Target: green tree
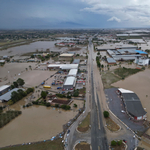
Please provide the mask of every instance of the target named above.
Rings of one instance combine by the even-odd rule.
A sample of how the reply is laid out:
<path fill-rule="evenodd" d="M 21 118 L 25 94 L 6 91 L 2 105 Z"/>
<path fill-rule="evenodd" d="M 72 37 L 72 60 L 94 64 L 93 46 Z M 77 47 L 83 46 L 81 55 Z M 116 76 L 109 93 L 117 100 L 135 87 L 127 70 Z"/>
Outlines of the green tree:
<path fill-rule="evenodd" d="M 25 83 L 23 79 L 19 78 L 18 78 L 17 82 L 19 86 L 23 86 Z"/>
<path fill-rule="evenodd" d="M 100 55 L 100 52 L 98 52 L 97 55 Z"/>
<path fill-rule="evenodd" d="M 105 118 L 108 118 L 109 116 L 109 112 L 108 111 L 104 111 L 103 114 Z"/>
<path fill-rule="evenodd" d="M 41 96 L 44 100 L 46 98 L 47 94 L 45 91 L 41 91 Z"/>
<path fill-rule="evenodd" d="M 75 103 L 73 107 L 77 108 L 77 103 L 76 105 Z"/>
<path fill-rule="evenodd" d="M 55 104 L 55 107 L 58 108 L 59 106 L 59 104 Z"/>
<path fill-rule="evenodd" d="M 122 140 L 118 140 L 120 141 L 117 141 L 117 145 L 120 146 L 122 144 Z"/>
<path fill-rule="evenodd" d="M 31 54 L 31 58 L 34 58 L 36 56 L 32 55 Z"/>
<path fill-rule="evenodd" d="M 17 82 L 13 82 L 14 87 L 17 88 L 18 87 L 18 83 Z"/>
<path fill-rule="evenodd" d="M 113 140 L 112 142 L 111 140 L 111 146 L 116 146 L 117 144 L 117 142 Z"/>

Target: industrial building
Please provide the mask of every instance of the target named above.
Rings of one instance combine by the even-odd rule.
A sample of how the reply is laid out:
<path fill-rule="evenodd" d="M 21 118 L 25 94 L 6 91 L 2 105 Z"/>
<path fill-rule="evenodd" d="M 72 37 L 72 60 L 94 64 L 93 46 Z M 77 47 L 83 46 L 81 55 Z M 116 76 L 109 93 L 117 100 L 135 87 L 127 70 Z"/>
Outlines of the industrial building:
<path fill-rule="evenodd" d="M 51 64 L 46 67 L 49 69 L 58 69 L 67 70 L 74 69 L 78 69 L 78 66 L 80 65 L 76 64 Z"/>
<path fill-rule="evenodd" d="M 1 96 L 0 95 L 0 100 L 1 102 L 5 102 L 6 100 L 6 102 L 10 100 L 11 98 L 11 93 L 15 91 L 17 92 L 19 89 L 22 89 L 24 92 L 24 89 L 23 88 L 15 88 L 10 91 Z"/>
<path fill-rule="evenodd" d="M 80 59 L 74 59 L 72 63 L 73 64 L 80 64 Z"/>
<path fill-rule="evenodd" d="M 72 76 L 76 77 L 77 75 L 78 69 L 71 69 L 68 74 L 68 76 Z"/>
<path fill-rule="evenodd" d="M 10 85 L 4 85 L 0 87 L 0 96 L 4 94 L 10 90 Z"/>
<path fill-rule="evenodd" d="M 114 55 L 112 56 L 114 60 L 119 61 L 123 61 L 134 60 L 143 56 L 139 55 Z"/>
<path fill-rule="evenodd" d="M 135 59 L 134 63 L 135 63 L 141 66 L 145 66 L 150 65 L 150 59 L 146 58 L 142 58 L 142 57 L 138 59 Z"/>
<path fill-rule="evenodd" d="M 107 58 L 107 63 L 110 65 L 116 64 L 116 61 L 112 58 Z"/>
<path fill-rule="evenodd" d="M 144 109 L 138 96 L 132 91 L 127 90 L 120 88 L 119 87 L 118 91 L 121 96 L 122 100 L 123 100 L 124 104 L 127 114 L 136 120 L 141 120 L 146 118 L 146 113 L 147 113 Z"/>
<path fill-rule="evenodd" d="M 73 90 L 74 86 L 75 88 L 76 82 L 76 78 L 72 76 L 68 76 L 70 77 L 67 77 L 64 83 L 63 88 L 63 89 L 68 90 Z"/>
<path fill-rule="evenodd" d="M 60 54 L 59 57 L 62 58 L 62 57 L 65 58 L 70 58 L 74 56 L 74 54 L 64 53 L 62 54 Z"/>

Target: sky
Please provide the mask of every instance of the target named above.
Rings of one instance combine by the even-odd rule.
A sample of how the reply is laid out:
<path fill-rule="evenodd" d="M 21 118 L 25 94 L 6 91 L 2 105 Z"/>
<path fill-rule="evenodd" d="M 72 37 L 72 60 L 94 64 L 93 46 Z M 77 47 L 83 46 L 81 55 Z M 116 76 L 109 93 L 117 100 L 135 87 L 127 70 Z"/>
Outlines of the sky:
<path fill-rule="evenodd" d="M 0 29 L 55 29 L 60 28 L 58 29 L 65 28 L 115 28 L 146 27 L 150 27 L 150 0 L 143 0 L 145 1 L 137 0 L 79 0 L 0 0 Z"/>

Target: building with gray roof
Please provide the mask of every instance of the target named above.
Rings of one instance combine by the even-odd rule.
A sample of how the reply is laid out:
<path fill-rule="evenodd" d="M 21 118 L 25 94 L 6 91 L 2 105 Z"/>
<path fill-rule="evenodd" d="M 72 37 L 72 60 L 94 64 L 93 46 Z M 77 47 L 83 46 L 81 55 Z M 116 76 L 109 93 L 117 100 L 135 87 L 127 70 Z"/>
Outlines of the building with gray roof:
<path fill-rule="evenodd" d="M 136 120 L 141 120 L 145 118 L 146 117 L 146 113 L 147 113 L 144 109 L 139 98 L 134 92 L 130 91 L 128 93 L 128 90 L 120 90 L 118 89 L 120 92 L 122 96 L 124 103 L 127 113 L 131 116 Z"/>
<path fill-rule="evenodd" d="M 134 60 L 141 57 L 141 55 L 137 55 L 139 54 L 135 55 L 112 55 L 113 58 L 115 58 L 113 59 L 117 61 L 122 60 L 126 61 L 129 60 Z"/>
<path fill-rule="evenodd" d="M 107 63 L 110 64 L 116 64 L 116 61 L 112 58 L 107 58 Z"/>
<path fill-rule="evenodd" d="M 26 90 L 22 88 L 15 88 L 10 91 L 1 96 L 0 95 L 0 100 L 1 102 L 5 101 L 9 101 L 11 98 L 11 93 L 15 91 L 17 92 L 19 89 Z"/>
<path fill-rule="evenodd" d="M 74 59 L 72 63 L 73 64 L 80 64 L 80 59 Z"/>

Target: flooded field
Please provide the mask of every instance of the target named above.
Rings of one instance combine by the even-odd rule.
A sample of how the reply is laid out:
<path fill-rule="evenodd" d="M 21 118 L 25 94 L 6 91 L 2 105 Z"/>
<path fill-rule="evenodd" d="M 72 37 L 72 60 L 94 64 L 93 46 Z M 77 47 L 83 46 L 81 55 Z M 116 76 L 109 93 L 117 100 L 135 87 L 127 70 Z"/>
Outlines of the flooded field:
<path fill-rule="evenodd" d="M 0 51 L 0 56 L 6 55 L 10 56 L 15 55 L 21 55 L 25 53 L 32 52 L 36 52 L 36 50 L 41 51 L 41 50 L 45 51 L 46 49 L 55 50 L 53 51 L 60 49 L 63 51 L 67 48 L 66 47 L 60 48 L 54 46 L 56 45 L 53 45 L 57 42 L 60 42 L 60 40 L 58 41 L 42 41 L 34 42 L 30 44 L 26 45 L 18 46 L 10 48 L 9 48 L 6 50 L 4 50 Z"/>
<path fill-rule="evenodd" d="M 81 107 L 83 106 L 83 101 L 76 100 L 76 101 L 71 104 L 71 108 L 75 102 L 78 106 L 78 108 L 73 108 L 73 110 L 67 111 L 65 111 L 61 109 L 57 109 L 50 107 L 48 108 L 44 106 L 37 106 L 35 105 L 28 108 L 22 109 L 22 105 L 26 102 L 22 100 L 17 103 L 11 106 L 10 105 L 10 109 L 21 110 L 22 114 L 18 117 L 13 120 L 8 124 L 4 127 L 0 129 L 0 147 L 11 145 L 24 143 L 49 139 L 59 133 L 63 131 L 63 125 L 69 121 L 71 119 L 78 113 L 77 110 Z"/>
<path fill-rule="evenodd" d="M 145 109 L 147 113 L 147 120 L 149 120 L 150 122 L 150 98 L 149 100 L 150 96 L 150 87 L 149 89 L 150 83 L 150 69 L 145 69 L 147 70 L 138 73 L 129 77 L 124 80 L 119 81 L 111 85 L 113 85 L 113 86 L 122 88 L 133 91 L 134 92 L 137 94 L 141 101 L 143 106 Z M 150 130 L 148 132 L 150 135 Z"/>

